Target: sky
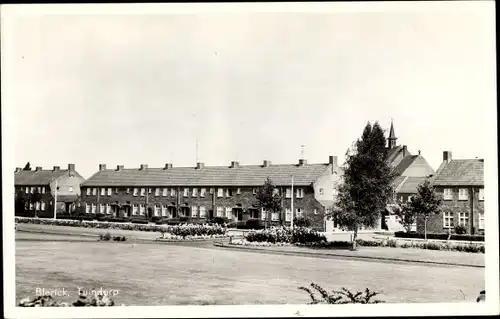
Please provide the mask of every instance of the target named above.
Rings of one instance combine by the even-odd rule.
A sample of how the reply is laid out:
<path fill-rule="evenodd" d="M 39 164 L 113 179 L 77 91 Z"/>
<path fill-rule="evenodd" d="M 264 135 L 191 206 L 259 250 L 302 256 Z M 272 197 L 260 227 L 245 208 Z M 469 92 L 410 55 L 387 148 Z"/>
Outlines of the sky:
<path fill-rule="evenodd" d="M 453 158 L 484 158 L 490 146 L 487 136 L 492 133 L 491 119 L 496 118 L 495 31 L 493 6 L 478 5 L 476 10 L 454 10 L 452 6 L 438 10 L 424 4 L 418 10 L 338 12 L 256 12 L 242 10 L 230 12 L 169 13 L 165 10 L 154 14 L 112 14 L 96 11 L 92 14 L 50 14 L 42 12 L 3 15 L 2 40 L 2 65 L 6 66 L 2 76 L 2 114 L 7 109 L 14 166 L 32 165 L 47 168 L 75 163 L 77 172 L 87 178 L 97 171 L 99 164 L 131 168 L 146 164 L 150 167 L 163 167 L 167 162 L 177 166 L 195 166 L 197 160 L 207 165 L 260 164 L 264 159 L 277 163 L 296 163 L 303 153 L 309 163 L 326 163 L 329 155 L 338 156 L 341 165 L 345 152 L 361 134 L 366 123 L 378 121 L 388 132 L 392 118 L 399 143 L 415 154 L 420 151 L 434 169 L 438 168 L 445 150 L 452 151 Z"/>

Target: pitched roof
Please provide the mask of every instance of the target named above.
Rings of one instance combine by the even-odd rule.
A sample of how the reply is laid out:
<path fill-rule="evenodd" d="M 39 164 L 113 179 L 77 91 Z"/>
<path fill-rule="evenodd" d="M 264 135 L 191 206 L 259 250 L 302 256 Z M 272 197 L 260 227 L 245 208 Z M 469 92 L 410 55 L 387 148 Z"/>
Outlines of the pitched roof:
<path fill-rule="evenodd" d="M 288 164 L 286 165 L 272 165 L 268 167 L 257 165 L 240 166 L 235 168 L 224 166 L 206 166 L 200 169 L 192 167 L 175 167 L 166 169 L 162 168 L 132 169 L 124 169 L 118 170 L 110 169 L 99 171 L 84 182 L 81 186 L 261 186 L 268 177 L 277 185 L 290 185 L 292 173 L 294 178 L 294 185 L 302 186 L 306 186 L 310 185 L 326 172 L 330 164 L 308 164 L 301 166 L 294 164 Z"/>
<path fill-rule="evenodd" d="M 403 152 L 403 146 L 399 145 L 400 146 L 396 146 L 388 150 L 387 158 L 387 162 L 392 166 L 396 166 L 393 164 L 397 164 L 399 163 L 394 163 L 395 160 L 399 154 Z M 412 156 L 412 155 L 407 149 L 405 158 L 408 156 Z"/>
<path fill-rule="evenodd" d="M 436 186 L 484 186 L 484 159 L 465 159 L 463 160 L 452 160 L 447 163 L 443 163 L 434 177 L 432 184 Z"/>
<path fill-rule="evenodd" d="M 408 194 L 413 193 L 417 193 L 417 187 L 421 184 L 426 180 L 426 177 L 407 177 L 402 184 L 401 183 L 399 190 L 398 188 L 398 193 L 403 193 Z"/>
<path fill-rule="evenodd" d="M 400 162 L 394 169 L 394 173 L 398 175 L 401 175 L 415 160 L 418 156 L 419 155 L 411 155 L 403 158 Z"/>
<path fill-rule="evenodd" d="M 396 176 L 393 181 L 392 184 L 394 189 L 397 190 L 398 188 L 404 181 L 407 177 L 405 176 Z"/>
<path fill-rule="evenodd" d="M 68 170 L 59 170 L 55 171 L 51 170 L 38 170 L 40 171 L 32 170 L 22 170 L 15 173 L 15 185 L 47 185 L 51 183 L 55 179 L 63 175 L 68 173 Z"/>

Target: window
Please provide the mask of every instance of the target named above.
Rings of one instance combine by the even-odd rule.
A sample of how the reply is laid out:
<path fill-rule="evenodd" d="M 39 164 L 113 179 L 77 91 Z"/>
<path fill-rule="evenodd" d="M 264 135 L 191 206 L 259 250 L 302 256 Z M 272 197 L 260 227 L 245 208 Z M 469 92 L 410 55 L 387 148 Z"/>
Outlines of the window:
<path fill-rule="evenodd" d="M 279 219 L 279 213 L 273 212 L 271 215 L 271 220 L 274 221 L 278 221 Z"/>
<path fill-rule="evenodd" d="M 204 206 L 200 206 L 199 210 L 200 216 L 200 218 L 205 218 L 206 216 L 206 210 Z"/>
<path fill-rule="evenodd" d="M 223 197 L 223 189 L 222 188 L 218 188 L 217 191 L 217 197 Z"/>
<path fill-rule="evenodd" d="M 218 205 L 217 209 L 217 213 L 216 211 L 217 217 L 223 217 L 224 212 L 223 207 L 219 207 Z"/>
<path fill-rule="evenodd" d="M 132 209 L 132 215 L 137 215 L 138 213 L 138 206 L 137 204 L 133 204 Z"/>
<path fill-rule="evenodd" d="M 303 212 L 302 208 L 296 208 L 296 217 L 303 217 Z"/>
<path fill-rule="evenodd" d="M 257 193 L 257 188 L 253 188 L 252 193 L 253 191 L 253 195 L 256 195 Z"/>
<path fill-rule="evenodd" d="M 318 210 L 316 209 L 313 210 L 314 215 L 318 215 Z"/>
<path fill-rule="evenodd" d="M 226 218 L 231 219 L 232 219 L 232 211 L 231 207 L 226 207 L 225 210 L 225 214 Z"/>
<path fill-rule="evenodd" d="M 33 194 L 35 189 L 35 187 L 31 187 L 30 189 L 30 193 Z"/>
<path fill-rule="evenodd" d="M 89 214 L 90 212 L 91 206 L 87 203 L 85 203 L 85 213 Z"/>
<path fill-rule="evenodd" d="M 296 197 L 299 198 L 303 198 L 303 190 L 302 188 L 298 188 L 296 192 Z"/>
<path fill-rule="evenodd" d="M 324 194 L 324 189 L 322 188 L 319 189 L 319 194 L 322 195 Z"/>
<path fill-rule="evenodd" d="M 130 188 L 127 188 L 126 191 L 127 194 L 131 193 L 130 192 Z"/>
<path fill-rule="evenodd" d="M 101 188 L 100 191 L 100 195 L 103 196 L 105 195 L 105 190 L 106 192 L 105 188 Z"/>
<path fill-rule="evenodd" d="M 145 213 L 145 204 L 140 204 L 140 208 L 139 213 L 140 215 L 144 215 Z"/>
<path fill-rule="evenodd" d="M 36 210 L 40 210 L 40 202 L 36 202 L 35 204 L 35 208 Z"/>
<path fill-rule="evenodd" d="M 263 208 L 261 208 L 261 220 L 266 220 L 267 218 L 267 211 Z"/>
<path fill-rule="evenodd" d="M 459 225 L 461 226 L 468 227 L 469 212 L 460 212 L 459 215 Z"/>
<path fill-rule="evenodd" d="M 165 205 L 162 205 L 161 209 L 161 213 L 163 217 L 165 217 L 169 214 L 168 213 L 167 205 L 163 204 Z"/>
<path fill-rule="evenodd" d="M 286 188 L 285 195 L 286 198 L 291 198 L 291 188 Z"/>
<path fill-rule="evenodd" d="M 145 188 L 141 188 L 141 193 L 140 194 L 141 196 L 145 196 L 146 194 L 146 189 Z"/>
<path fill-rule="evenodd" d="M 30 202 L 29 205 L 29 209 L 32 210 L 33 210 L 34 206 L 33 208 L 33 203 Z"/>
<path fill-rule="evenodd" d="M 196 188 L 195 187 L 192 191 L 192 197 L 197 197 L 198 195 L 198 189 Z"/>
<path fill-rule="evenodd" d="M 232 195 L 232 190 L 230 189 L 226 189 L 226 197 L 231 197 Z"/>
<path fill-rule="evenodd" d="M 138 196 L 138 188 L 134 188 L 133 191 L 133 196 Z"/>
<path fill-rule="evenodd" d="M 468 189 L 466 188 L 460 188 L 459 191 L 459 200 L 468 200 Z"/>
<path fill-rule="evenodd" d="M 285 211 L 285 220 L 286 222 L 290 222 L 291 220 L 291 210 L 290 208 L 286 208 Z"/>
<path fill-rule="evenodd" d="M 186 197 L 190 196 L 189 195 L 189 189 L 188 188 L 184 188 L 183 192 L 183 196 Z"/>
<path fill-rule="evenodd" d="M 160 188 L 155 188 L 155 196 L 160 196 Z"/>
<path fill-rule="evenodd" d="M 91 190 L 92 189 L 88 188 L 86 190 L 86 195 L 90 196 L 89 195 L 91 194 Z"/>
<path fill-rule="evenodd" d="M 111 205 L 110 204 L 106 204 L 106 214 L 110 214 L 111 212 Z"/>
<path fill-rule="evenodd" d="M 484 214 L 484 210 L 483 212 L 479 212 L 479 222 L 478 227 L 480 230 L 484 230 L 485 228 L 485 223 Z"/>
<path fill-rule="evenodd" d="M 95 196 L 97 195 L 97 188 L 93 188 L 92 191 L 92 195 Z"/>
<path fill-rule="evenodd" d="M 200 195 L 200 197 L 205 197 L 206 195 L 206 189 L 205 188 L 201 188 Z"/>
<path fill-rule="evenodd" d="M 41 203 L 41 210 L 44 211 L 45 209 L 45 203 L 43 200 Z"/>
<path fill-rule="evenodd" d="M 241 194 L 241 189 L 239 188 L 237 188 L 237 193 L 236 191 L 237 195 L 239 195 Z"/>
<path fill-rule="evenodd" d="M 99 207 L 99 213 L 104 214 L 105 212 L 105 206 L 104 204 L 100 204 Z"/>
<path fill-rule="evenodd" d="M 160 217 L 160 205 L 154 205 L 154 216 L 158 217 L 159 215 Z"/>
<path fill-rule="evenodd" d="M 273 191 L 273 197 L 275 195 L 279 195 L 279 189 L 278 188 L 274 188 Z"/>
<path fill-rule="evenodd" d="M 163 188 L 162 195 L 164 197 L 168 196 L 168 188 Z"/>
<path fill-rule="evenodd" d="M 91 212 L 92 214 L 96 214 L 96 210 L 97 208 L 96 204 L 90 204 L 92 205 L 91 208 Z"/>
<path fill-rule="evenodd" d="M 212 194 L 214 193 L 214 188 L 210 188 L 209 193 Z"/>
<path fill-rule="evenodd" d="M 118 194 L 119 192 L 119 188 L 115 188 L 115 194 Z"/>
<path fill-rule="evenodd" d="M 407 201 L 407 202 L 411 202 L 412 196 L 408 196 Z"/>
<path fill-rule="evenodd" d="M 191 210 L 192 212 L 192 217 L 198 217 L 198 207 L 196 206 L 192 206 Z"/>
<path fill-rule="evenodd" d="M 25 193 L 28 194 L 29 192 L 29 187 L 26 187 L 25 189 Z"/>
<path fill-rule="evenodd" d="M 170 195 L 173 197 L 174 196 L 176 196 L 176 191 L 173 187 L 170 191 Z"/>
<path fill-rule="evenodd" d="M 452 190 L 451 188 L 444 188 L 443 195 L 444 200 L 452 200 L 453 197 Z"/>
<path fill-rule="evenodd" d="M 107 193 L 108 196 L 111 196 L 112 194 L 112 188 L 108 188 Z"/>
<path fill-rule="evenodd" d="M 484 188 L 480 188 L 479 191 L 479 199 L 480 201 L 484 201 Z"/>

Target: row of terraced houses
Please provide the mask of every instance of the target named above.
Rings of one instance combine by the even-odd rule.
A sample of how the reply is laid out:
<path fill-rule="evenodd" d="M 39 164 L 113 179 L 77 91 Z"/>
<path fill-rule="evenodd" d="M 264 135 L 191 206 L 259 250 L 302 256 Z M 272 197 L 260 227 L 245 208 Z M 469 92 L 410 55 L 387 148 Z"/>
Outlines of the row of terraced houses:
<path fill-rule="evenodd" d="M 222 217 L 235 222 L 244 222 L 251 219 L 279 224 L 290 224 L 292 216 L 292 198 L 293 200 L 293 217 L 306 217 L 312 221 L 312 228 L 329 232 L 338 230 L 336 223 L 325 217 L 325 212 L 334 203 L 336 187 L 342 175 L 342 169 L 338 164 L 336 156 L 330 156 L 327 163 L 311 164 L 302 158 L 294 164 L 274 164 L 267 160 L 259 165 L 242 165 L 234 161 L 226 166 L 205 166 L 202 162 L 193 167 L 174 167 L 171 163 L 159 168 L 151 168 L 144 164 L 137 168 L 125 168 L 121 165 L 108 169 L 105 164 L 100 164 L 98 171 L 85 181 L 76 171 L 74 164 L 69 164 L 68 169 L 62 170 L 57 166 L 50 170 L 43 170 L 40 166 L 33 170 L 16 169 L 15 176 L 16 197 L 25 197 L 25 208 L 15 214 L 32 217 L 36 209 L 38 217 L 52 217 L 55 204 L 58 215 L 70 214 L 78 210 L 90 216 L 99 214 L 117 217 L 150 220 L 155 218 L 170 219 L 188 218 L 198 220 Z M 484 161 L 480 159 L 452 159 L 451 152 L 443 151 L 443 162 L 435 172 L 421 154 L 412 155 L 406 145 L 398 145 L 392 122 L 388 140 L 388 162 L 397 176 L 394 181 L 395 200 L 407 202 L 417 191 L 417 186 L 428 177 L 443 200 L 443 211 L 428 220 L 428 232 L 439 232 L 453 230 L 456 225 L 465 226 L 469 233 L 484 233 Z M 282 212 L 270 214 L 259 207 L 256 197 L 257 189 L 262 186 L 268 177 L 277 185 L 275 191 L 282 196 Z M 393 212 L 394 203 L 387 206 L 387 210 L 376 229 L 398 230 L 402 228 Z M 413 230 L 423 231 L 423 220 L 418 219 Z M 41 193 L 41 199 L 35 202 L 28 200 L 36 192 Z M 57 203 L 53 202 L 57 187 Z"/>

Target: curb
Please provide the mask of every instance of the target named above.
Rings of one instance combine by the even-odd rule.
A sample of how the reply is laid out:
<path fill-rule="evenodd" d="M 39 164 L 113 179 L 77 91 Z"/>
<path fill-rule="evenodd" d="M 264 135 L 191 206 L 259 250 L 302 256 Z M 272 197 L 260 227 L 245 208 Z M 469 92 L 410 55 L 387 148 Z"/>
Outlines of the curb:
<path fill-rule="evenodd" d="M 485 266 L 477 265 L 450 263 L 429 261 L 419 260 L 414 260 L 394 258 L 377 257 L 361 256 L 357 256 L 341 254 L 312 253 L 308 252 L 294 252 L 279 250 L 270 250 L 263 248 L 245 247 L 238 245 L 233 245 L 225 244 L 221 242 L 214 242 L 214 246 L 222 248 L 231 249 L 236 249 L 271 254 L 276 254 L 296 256 L 306 257 L 321 258 L 331 258 L 342 257 L 354 259 L 361 259 L 379 261 L 383 261 L 387 262 L 390 261 L 410 263 L 415 263 L 435 265 L 447 266 L 471 267 L 476 268 L 485 268 Z"/>

